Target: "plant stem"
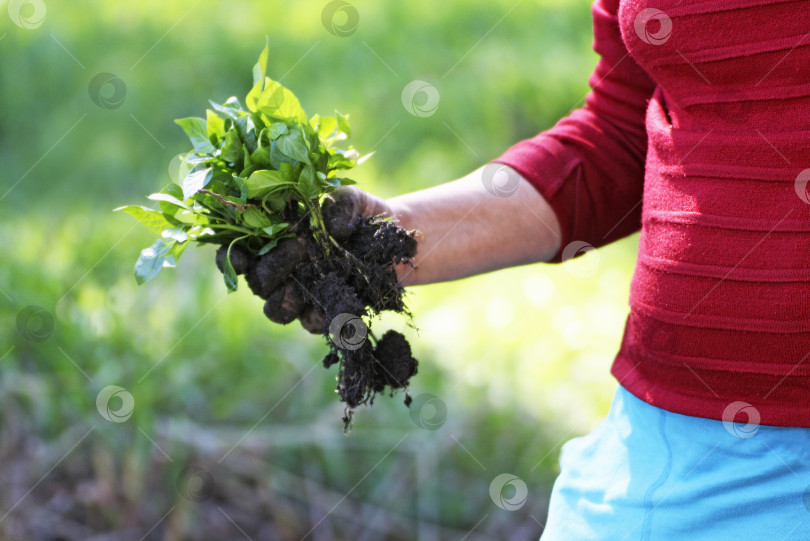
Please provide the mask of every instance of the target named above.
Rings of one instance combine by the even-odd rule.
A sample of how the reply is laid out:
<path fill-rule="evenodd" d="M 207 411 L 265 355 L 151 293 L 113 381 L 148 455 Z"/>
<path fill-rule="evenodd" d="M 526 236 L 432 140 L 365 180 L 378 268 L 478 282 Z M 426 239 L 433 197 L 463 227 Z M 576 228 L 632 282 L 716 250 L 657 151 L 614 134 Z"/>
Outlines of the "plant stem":
<path fill-rule="evenodd" d="M 216 193 L 206 189 L 202 189 L 198 192 L 208 194 L 216 198 L 226 206 L 233 207 L 243 212 L 246 207 L 259 208 L 255 205 L 246 203 L 247 204 L 239 204 L 231 201 L 227 199 L 222 195 Z"/>
<path fill-rule="evenodd" d="M 314 205 L 311 200 L 299 193 L 302 201 L 311 213 L 320 231 L 319 231 L 323 236 L 323 244 L 327 257 L 330 253 L 330 242 L 335 243 L 336 241 L 332 238 L 327 229 L 321 212 L 320 205 L 316 202 Z"/>

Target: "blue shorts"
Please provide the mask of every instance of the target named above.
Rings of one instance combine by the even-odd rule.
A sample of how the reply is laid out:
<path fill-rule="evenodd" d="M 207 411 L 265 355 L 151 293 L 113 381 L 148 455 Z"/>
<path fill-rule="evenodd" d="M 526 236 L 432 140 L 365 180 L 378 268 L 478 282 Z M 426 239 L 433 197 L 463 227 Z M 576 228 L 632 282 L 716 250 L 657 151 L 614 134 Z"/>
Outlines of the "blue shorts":
<path fill-rule="evenodd" d="M 560 460 L 561 472 L 553 487 L 547 524 L 540 541 L 659 541 L 680 540 L 697 541 L 752 540 L 789 541 L 810 540 L 810 429 L 735 424 L 673 413 L 648 404 L 619 386 L 607 417 L 591 434 L 568 441 L 562 448 Z"/>

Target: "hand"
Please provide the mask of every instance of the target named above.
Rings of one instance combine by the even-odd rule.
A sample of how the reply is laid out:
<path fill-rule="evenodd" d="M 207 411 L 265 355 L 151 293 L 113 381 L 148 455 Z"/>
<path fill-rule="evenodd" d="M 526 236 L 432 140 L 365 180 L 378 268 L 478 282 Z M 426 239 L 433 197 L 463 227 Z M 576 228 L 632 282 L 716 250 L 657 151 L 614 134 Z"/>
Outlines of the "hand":
<path fill-rule="evenodd" d="M 264 313 L 273 323 L 288 324 L 297 318 L 305 329 L 314 334 L 323 334 L 326 330 L 326 317 L 319 307 L 308 302 L 296 281 L 290 278 L 292 271 L 307 258 L 305 244 L 296 238 L 284 239 L 269 253 L 258 258 L 237 247 L 231 248 L 230 259 L 236 273 L 245 275 L 246 280 L 253 293 L 265 300 Z M 374 216 L 394 216 L 393 210 L 385 201 L 353 186 L 337 189 L 328 195 L 322 207 L 327 230 L 338 242 L 349 238 L 362 218 Z M 218 267 L 221 271 L 228 247 L 223 246 L 218 249 L 216 259 Z"/>
<path fill-rule="evenodd" d="M 394 212 L 390 205 L 384 200 L 368 193 L 354 186 L 347 186 L 336 190 L 327 196 L 322 208 L 327 228 L 330 234 L 337 240 L 345 240 L 351 235 L 360 219 L 375 216 L 394 216 Z"/>

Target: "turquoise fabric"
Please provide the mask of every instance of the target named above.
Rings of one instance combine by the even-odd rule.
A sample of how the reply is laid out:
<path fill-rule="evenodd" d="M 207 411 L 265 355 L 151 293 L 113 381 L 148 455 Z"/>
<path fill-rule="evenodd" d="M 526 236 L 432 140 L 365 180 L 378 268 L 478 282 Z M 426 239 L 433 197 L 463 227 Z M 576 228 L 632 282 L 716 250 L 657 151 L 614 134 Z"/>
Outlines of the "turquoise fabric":
<path fill-rule="evenodd" d="M 553 487 L 547 524 L 540 541 L 643 541 L 680 540 L 697 541 L 752 540 L 789 541 L 810 540 L 810 429 L 777 427 L 719 421 L 677 414 L 649 405 L 620 386 L 616 392 L 607 418 L 588 435 L 570 440 L 562 447 L 560 460 L 561 472 Z"/>

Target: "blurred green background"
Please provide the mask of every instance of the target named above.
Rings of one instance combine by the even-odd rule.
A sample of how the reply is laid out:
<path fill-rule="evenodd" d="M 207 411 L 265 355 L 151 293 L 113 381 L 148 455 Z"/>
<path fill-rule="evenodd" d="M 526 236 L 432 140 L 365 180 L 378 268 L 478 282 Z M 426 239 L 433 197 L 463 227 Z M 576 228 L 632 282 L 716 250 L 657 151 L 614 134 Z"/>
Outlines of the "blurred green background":
<path fill-rule="evenodd" d="M 594 63 L 589 0 L 462 0 L 391 2 L 352 0 L 324 24 L 325 0 L 268 1 L 200 1 L 8 0 L 0 3 L 0 153 L 3 167 L 0 188 L 0 322 L 0 539 L 68 540 L 179 539 L 535 539 L 541 534 L 561 443 L 594 427 L 606 412 L 615 383 L 607 371 L 620 342 L 636 236 L 563 265 L 533 265 L 450 283 L 415 288 L 408 294 L 417 330 L 408 333 L 421 366 L 409 389 L 416 403 L 405 409 L 402 394 L 378 397 L 373 407 L 358 410 L 351 435 L 343 436 L 332 371 L 319 365 L 325 346 L 294 324 L 284 328 L 270 324 L 246 287 L 227 296 L 210 247 L 189 250 L 180 266 L 137 288 L 131 271 L 135 260 L 154 235 L 110 209 L 125 204 L 148 204 L 145 196 L 167 184 L 169 160 L 188 146 L 174 118 L 202 114 L 209 98 L 220 102 L 250 90 L 250 70 L 268 34 L 271 46 L 268 74 L 295 91 L 308 113 L 350 113 L 356 149 L 377 153 L 352 175 L 372 192 L 388 197 L 454 179 L 498 156 L 508 145 L 547 128 L 582 102 Z M 440 92 L 436 114 L 420 119 L 402 107 L 401 91 L 412 80 L 426 80 Z M 90 82 L 101 72 L 121 79 L 127 91 L 119 107 L 101 108 L 91 99 Z M 490 484 L 502 473 L 510 473 L 529 488 L 525 504 L 512 511 L 490 494 Z M 111 410 L 126 409 L 127 392 L 135 402 L 126 422 L 106 421 L 96 404 L 99 392 L 111 384 L 125 389 L 110 401 Z M 511 502 L 520 483 L 507 483 L 500 496 Z M 400 318 L 385 318 L 379 328 L 406 325 Z"/>

